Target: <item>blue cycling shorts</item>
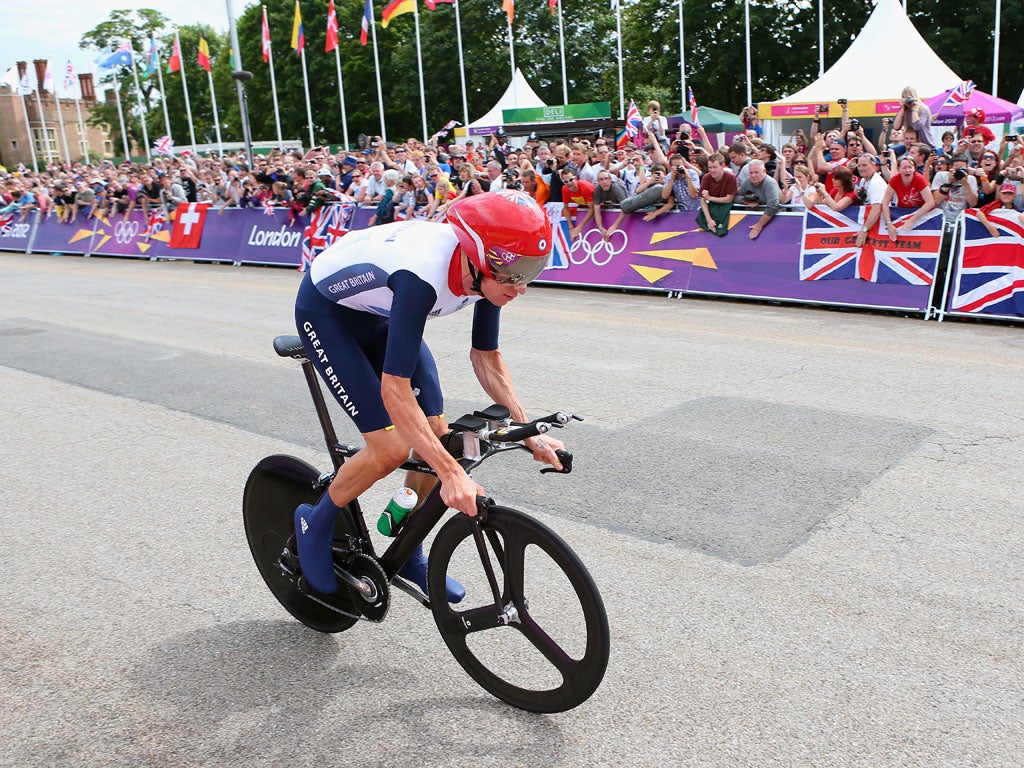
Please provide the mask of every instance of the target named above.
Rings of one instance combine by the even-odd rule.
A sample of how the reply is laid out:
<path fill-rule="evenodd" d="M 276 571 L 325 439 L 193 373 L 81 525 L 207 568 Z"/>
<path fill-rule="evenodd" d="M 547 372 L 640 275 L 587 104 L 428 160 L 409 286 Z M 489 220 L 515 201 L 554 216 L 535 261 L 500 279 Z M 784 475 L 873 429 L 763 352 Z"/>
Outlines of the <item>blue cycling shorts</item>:
<path fill-rule="evenodd" d="M 315 286 L 308 272 L 303 279 L 297 296 L 295 311 L 296 326 L 307 355 L 333 396 L 364 434 L 393 426 L 381 397 L 381 377 L 384 366 L 389 323 L 387 318 L 341 306 L 322 295 Z M 416 365 L 411 377 L 411 385 L 421 409 L 427 417 L 443 415 L 443 401 L 436 364 L 425 342 L 421 340 Z"/>

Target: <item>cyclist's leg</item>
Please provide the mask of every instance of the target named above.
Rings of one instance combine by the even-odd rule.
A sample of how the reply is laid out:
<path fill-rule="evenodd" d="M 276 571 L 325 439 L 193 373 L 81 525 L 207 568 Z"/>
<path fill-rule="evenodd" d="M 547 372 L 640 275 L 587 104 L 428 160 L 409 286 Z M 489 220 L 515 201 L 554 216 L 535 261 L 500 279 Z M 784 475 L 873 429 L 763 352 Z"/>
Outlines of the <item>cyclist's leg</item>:
<path fill-rule="evenodd" d="M 411 384 L 416 394 L 417 400 L 427 419 L 434 434 L 439 438 L 443 437 L 448 431 L 447 423 L 443 413 L 443 398 L 435 362 L 425 342 L 420 347 L 418 363 L 411 379 Z M 427 580 L 428 560 L 421 544 L 399 571 L 400 576 L 417 584 L 427 594 Z M 406 475 L 406 485 L 414 490 L 422 502 L 438 482 L 434 476 L 409 471 Z M 449 577 L 446 583 L 447 598 L 450 603 L 458 603 L 465 597 L 465 590 L 459 582 Z M 414 452 L 414 457 L 419 458 Z"/>
<path fill-rule="evenodd" d="M 332 534 L 335 520 L 343 507 L 381 478 L 393 471 L 408 457 L 409 446 L 392 426 L 381 399 L 379 373 L 366 351 L 386 323 L 381 318 L 340 307 L 319 295 L 307 274 L 296 303 L 296 324 L 308 357 L 334 397 L 356 424 L 366 441 L 366 448 L 341 466 L 328 490 L 316 505 L 300 505 L 295 512 L 295 530 L 300 563 L 307 580 L 314 589 L 328 594 L 338 588 L 333 569 Z"/>

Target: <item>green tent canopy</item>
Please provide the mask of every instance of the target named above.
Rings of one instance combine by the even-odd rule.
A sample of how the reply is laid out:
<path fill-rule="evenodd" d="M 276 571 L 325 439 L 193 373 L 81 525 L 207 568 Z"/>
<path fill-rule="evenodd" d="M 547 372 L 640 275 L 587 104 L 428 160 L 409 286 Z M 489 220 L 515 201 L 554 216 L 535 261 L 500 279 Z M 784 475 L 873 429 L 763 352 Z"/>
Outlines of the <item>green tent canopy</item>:
<path fill-rule="evenodd" d="M 740 132 L 744 130 L 743 123 L 737 115 L 725 111 L 703 106 L 698 106 L 698 116 L 700 123 L 708 133 L 725 132 Z M 673 130 L 679 125 L 684 122 L 692 125 L 690 111 L 685 113 L 668 117 L 669 129 Z"/>

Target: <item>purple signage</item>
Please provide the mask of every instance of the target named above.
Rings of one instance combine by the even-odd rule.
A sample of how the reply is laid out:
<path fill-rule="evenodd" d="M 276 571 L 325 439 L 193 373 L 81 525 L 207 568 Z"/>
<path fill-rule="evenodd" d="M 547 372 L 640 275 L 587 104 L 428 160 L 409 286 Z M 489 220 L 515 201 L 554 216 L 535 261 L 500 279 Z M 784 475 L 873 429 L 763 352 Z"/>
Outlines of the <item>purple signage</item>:
<path fill-rule="evenodd" d="M 33 227 L 35 223 L 35 219 L 38 215 L 35 211 L 21 220 L 20 214 L 15 214 L 8 217 L 0 217 L 0 250 L 27 252 L 29 247 Z"/>

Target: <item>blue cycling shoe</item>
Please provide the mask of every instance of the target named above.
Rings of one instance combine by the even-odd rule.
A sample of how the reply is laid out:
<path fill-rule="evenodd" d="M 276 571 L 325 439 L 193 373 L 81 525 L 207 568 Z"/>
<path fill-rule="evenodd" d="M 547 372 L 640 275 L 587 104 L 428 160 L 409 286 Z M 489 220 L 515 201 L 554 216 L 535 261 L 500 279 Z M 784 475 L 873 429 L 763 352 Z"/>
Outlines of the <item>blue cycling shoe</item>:
<path fill-rule="evenodd" d="M 398 572 L 399 576 L 418 585 L 424 594 L 428 594 L 427 583 L 427 573 L 428 559 L 424 553 L 422 545 L 420 545 Z M 446 595 L 449 603 L 459 603 L 465 596 L 466 592 L 464 587 L 455 579 L 446 576 Z"/>
<path fill-rule="evenodd" d="M 334 593 L 338 586 L 333 563 L 332 548 L 333 528 L 338 509 L 326 493 L 316 507 L 308 504 L 300 504 L 294 512 L 295 533 L 299 560 L 303 576 L 312 588 L 318 592 L 326 594 Z"/>

